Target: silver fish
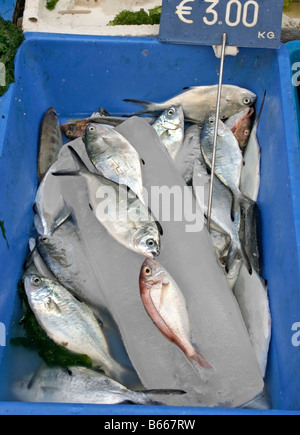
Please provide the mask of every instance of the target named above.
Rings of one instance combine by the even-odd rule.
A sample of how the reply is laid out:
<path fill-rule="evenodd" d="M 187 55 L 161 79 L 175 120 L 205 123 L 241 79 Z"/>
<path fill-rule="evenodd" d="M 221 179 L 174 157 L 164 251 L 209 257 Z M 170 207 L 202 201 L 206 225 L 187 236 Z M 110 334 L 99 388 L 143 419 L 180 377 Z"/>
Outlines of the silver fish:
<path fill-rule="evenodd" d="M 76 226 L 71 220 L 67 220 L 55 231 L 53 236 L 48 236 L 42 235 L 37 238 L 37 248 L 40 255 L 59 283 L 81 300 L 93 306 L 100 307 L 104 307 L 108 305 L 93 271 L 85 252 L 85 246 L 81 240 Z"/>
<path fill-rule="evenodd" d="M 138 114 L 157 112 L 161 112 L 173 106 L 177 106 L 182 105 L 184 112 L 186 121 L 197 123 L 204 123 L 210 115 L 210 114 L 215 112 L 216 106 L 218 85 L 214 85 L 212 86 L 202 86 L 189 88 L 182 93 L 162 103 L 155 103 L 129 99 L 123 100 L 125 101 L 144 106 L 146 108 Z M 256 101 L 257 97 L 254 93 L 246 89 L 241 88 L 237 86 L 224 84 L 222 87 L 221 108 L 220 113 L 221 119 L 225 119 L 242 110 L 253 105 Z"/>
<path fill-rule="evenodd" d="M 91 404 L 114 405 L 130 402 L 139 405 L 154 405 L 163 404 L 156 402 L 157 397 L 161 397 L 171 395 L 181 395 L 186 393 L 180 390 L 163 390 L 133 391 L 128 389 L 123 385 L 99 372 L 81 367 L 72 367 L 68 370 L 61 368 L 52 368 L 44 367 L 36 374 L 28 376 L 13 385 L 13 392 L 17 400 L 29 402 L 52 403 L 70 403 Z"/>
<path fill-rule="evenodd" d="M 218 132 L 216 156 L 215 174 L 222 183 L 231 191 L 233 198 L 231 216 L 233 220 L 240 215 L 240 209 L 241 205 L 246 206 L 250 205 L 250 200 L 239 190 L 240 182 L 243 165 L 243 156 L 237 140 L 230 129 L 219 119 L 218 126 Z M 211 168 L 212 164 L 213 147 L 215 126 L 216 121 L 215 116 L 210 116 L 204 127 L 201 138 L 201 149 L 206 165 Z"/>
<path fill-rule="evenodd" d="M 160 230 L 158 224 L 153 218 L 148 208 L 137 198 L 135 194 L 124 186 L 118 184 L 99 175 L 91 173 L 86 167 L 84 163 L 73 148 L 69 147 L 71 152 L 79 167 L 78 171 L 58 171 L 52 175 L 58 176 L 81 176 L 85 178 L 87 186 L 89 204 L 92 211 L 99 221 L 106 229 L 110 235 L 122 245 L 140 254 L 148 257 L 158 256 L 160 252 Z"/>
<path fill-rule="evenodd" d="M 201 154 L 200 145 L 200 141 L 201 129 L 199 125 L 195 124 L 186 129 L 183 145 L 176 156 L 175 163 L 176 168 L 185 180 L 187 184 L 190 183 L 193 177 L 194 162 L 199 159 Z"/>
<path fill-rule="evenodd" d="M 267 365 L 269 348 L 271 337 L 271 326 L 272 322 L 268 294 L 268 290 L 261 278 L 255 271 L 251 276 L 243 265 L 237 282 L 234 289 L 234 293 L 239 305 L 257 358 L 260 368 L 262 376 L 263 378 L 265 376 Z"/>
<path fill-rule="evenodd" d="M 131 144 L 118 132 L 101 125 L 89 124 L 86 129 L 85 138 L 86 151 L 90 159 L 100 174 L 104 177 L 115 182 L 129 187 L 139 198 L 144 203 L 142 173 L 140 156 Z"/>
<path fill-rule="evenodd" d="M 62 193 L 61 185 L 59 179 L 55 179 L 51 173 L 51 167 L 43 179 L 38 189 L 35 200 L 34 207 L 37 214 L 36 223 L 36 228 L 39 234 L 48 235 L 52 235 L 56 228 L 60 226 L 70 215 L 71 211 L 65 202 Z"/>
<path fill-rule="evenodd" d="M 153 125 L 153 127 L 156 131 L 161 141 L 168 151 L 172 159 L 175 160 L 182 146 L 184 138 L 184 115 L 183 111 L 182 106 L 173 106 L 168 109 L 162 113 L 162 114 Z"/>
<path fill-rule="evenodd" d="M 146 259 L 141 269 L 140 278 L 140 292 L 143 303 L 148 314 L 154 323 L 163 335 L 178 346 L 184 353 L 200 377 L 205 378 L 207 374 L 203 373 L 207 370 L 212 370 L 212 367 L 201 354 L 198 353 L 191 343 L 190 332 L 190 323 L 185 299 L 181 291 L 173 279 L 163 267 L 152 259 Z"/>
<path fill-rule="evenodd" d="M 57 159 L 60 150 L 63 145 L 63 141 L 62 136 L 60 125 L 55 109 L 52 107 L 47 110 L 44 116 L 41 124 L 40 137 L 40 141 L 38 163 L 38 172 L 39 182 L 41 182 L 47 172 L 52 165 Z"/>
<path fill-rule="evenodd" d="M 218 178 L 214 178 L 212 213 L 211 217 L 214 224 L 224 232 L 230 236 L 231 242 L 226 261 L 226 272 L 229 273 L 237 256 L 240 260 L 242 258 L 250 272 L 252 268 L 246 252 L 240 240 L 239 234 L 241 222 L 240 214 L 236 213 L 234 221 L 231 218 L 231 213 L 232 197 L 230 191 L 222 184 Z M 198 160 L 194 163 L 193 187 L 195 194 L 201 208 L 206 216 L 207 216 L 210 185 L 211 178 L 208 174 L 203 163 Z M 204 195 L 198 190 L 200 188 L 204 188 Z"/>
<path fill-rule="evenodd" d="M 106 339 L 103 333 L 98 320 L 88 306 L 77 299 L 67 290 L 56 281 L 30 274 L 24 277 L 24 283 L 26 292 L 30 306 L 38 322 L 48 335 L 54 342 L 63 346 L 72 352 L 89 356 L 92 361 L 94 367 L 98 367 L 104 370 L 106 374 L 120 381 L 124 380 L 127 370 L 114 361 L 110 354 Z"/>

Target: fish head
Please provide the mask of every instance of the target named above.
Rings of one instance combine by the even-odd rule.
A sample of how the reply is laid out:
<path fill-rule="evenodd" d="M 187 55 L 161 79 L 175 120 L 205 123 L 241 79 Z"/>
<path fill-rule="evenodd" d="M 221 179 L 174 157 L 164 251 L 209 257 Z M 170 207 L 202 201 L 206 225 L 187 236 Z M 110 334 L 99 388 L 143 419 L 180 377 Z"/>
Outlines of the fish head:
<path fill-rule="evenodd" d="M 63 240 L 61 238 L 54 236 L 43 235 L 38 237 L 37 242 L 38 251 L 40 252 L 42 256 L 49 256 L 53 259 L 59 263 L 63 265 L 66 265 L 66 258 Z"/>
<path fill-rule="evenodd" d="M 78 138 L 83 136 L 85 131 L 86 125 L 87 124 L 81 123 L 67 123 L 62 125 L 61 124 L 61 129 L 67 138 L 74 140 Z"/>
<path fill-rule="evenodd" d="M 216 119 L 215 115 L 211 115 L 207 120 L 204 125 L 202 133 L 202 139 L 207 139 L 211 141 L 213 141 L 215 131 Z M 220 120 L 219 119 L 218 126 L 218 136 L 222 136 L 224 135 L 226 131 L 224 123 Z"/>
<path fill-rule="evenodd" d="M 93 141 L 97 141 L 107 134 L 112 130 L 110 129 L 104 125 L 95 123 L 91 123 L 86 126 L 85 133 L 85 142 Z"/>
<path fill-rule="evenodd" d="M 163 113 L 159 119 L 159 121 L 161 125 L 164 130 L 176 130 L 180 128 L 183 128 L 184 124 L 184 114 L 182 106 L 172 106 L 164 112 Z"/>
<path fill-rule="evenodd" d="M 25 289 L 29 302 L 31 306 L 35 306 L 41 302 L 45 301 L 47 299 L 51 296 L 53 292 L 51 286 L 51 280 L 47 279 L 36 274 L 29 274 L 24 277 L 24 283 Z"/>
<path fill-rule="evenodd" d="M 134 234 L 133 241 L 134 246 L 136 250 L 147 257 L 155 257 L 159 256 L 160 252 L 160 235 L 157 227 L 155 222 L 151 222 L 145 226 Z"/>
<path fill-rule="evenodd" d="M 237 87 L 234 91 L 232 91 L 226 95 L 226 100 L 228 104 L 228 108 L 232 108 L 236 109 L 237 112 L 249 107 L 253 106 L 256 103 L 257 99 L 257 95 L 249 90 Z M 225 110 L 224 116 L 225 118 L 229 117 L 231 115 L 227 116 L 227 115 Z"/>
<path fill-rule="evenodd" d="M 140 274 L 140 287 L 142 292 L 145 292 L 150 289 L 154 286 L 160 286 L 169 282 L 168 275 L 164 268 L 157 262 L 151 258 L 147 258 L 144 262 L 141 269 Z"/>

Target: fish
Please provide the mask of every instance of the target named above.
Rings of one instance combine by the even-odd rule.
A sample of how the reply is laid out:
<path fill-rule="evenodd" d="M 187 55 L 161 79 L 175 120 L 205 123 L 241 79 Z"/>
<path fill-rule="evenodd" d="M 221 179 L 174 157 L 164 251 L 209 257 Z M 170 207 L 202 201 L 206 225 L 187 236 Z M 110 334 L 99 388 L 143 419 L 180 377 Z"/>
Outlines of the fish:
<path fill-rule="evenodd" d="M 213 193 L 212 212 L 211 216 L 212 222 L 226 234 L 230 236 L 230 244 L 226 258 L 225 267 L 226 273 L 229 274 L 236 259 L 242 259 L 250 273 L 252 273 L 252 267 L 245 248 L 241 242 L 239 234 L 241 223 L 241 214 L 237 213 L 233 222 L 231 218 L 232 195 L 225 185 L 216 177 L 214 178 Z M 199 160 L 194 162 L 193 185 L 194 193 L 203 212 L 206 217 L 208 212 L 208 202 L 211 179 L 205 168 L 204 162 Z M 204 196 L 198 189 L 204 188 Z"/>
<path fill-rule="evenodd" d="M 258 141 L 257 134 L 258 128 L 266 98 L 266 92 L 265 92 L 260 110 L 258 115 L 254 123 L 246 150 L 244 154 L 244 164 L 241 175 L 240 186 L 240 190 L 248 197 L 254 201 L 257 202 L 260 186 L 260 175 L 261 153 L 261 149 Z"/>
<path fill-rule="evenodd" d="M 201 154 L 200 145 L 200 141 L 201 129 L 198 124 L 194 124 L 186 130 L 184 139 L 183 144 L 181 148 L 177 154 L 175 160 L 175 165 L 177 170 L 181 175 L 184 179 L 188 185 L 192 180 L 193 176 L 194 162 L 199 159 Z"/>
<path fill-rule="evenodd" d="M 232 203 L 231 216 L 232 220 L 236 219 L 236 217 L 240 215 L 240 210 L 241 206 L 247 207 L 252 202 L 240 191 L 240 182 L 243 165 L 243 156 L 237 140 L 230 129 L 220 120 L 218 122 L 218 132 L 216 152 L 215 176 L 231 191 L 233 199 Z M 214 134 L 216 121 L 215 116 L 210 116 L 206 123 L 202 132 L 201 141 L 201 151 L 206 164 L 211 170 L 213 152 Z"/>
<path fill-rule="evenodd" d="M 260 211 L 259 207 L 257 203 L 253 201 L 250 206 L 245 209 L 242 209 L 241 218 L 241 223 L 239 232 L 240 238 L 242 242 L 249 259 L 252 266 L 259 275 L 262 275 L 262 267 L 261 228 L 261 218 Z"/>
<path fill-rule="evenodd" d="M 190 325 L 186 302 L 182 293 L 174 280 L 166 270 L 158 263 L 152 259 L 148 258 L 144 262 L 142 266 L 139 279 L 141 299 L 148 314 L 156 326 L 164 336 L 182 350 L 189 361 L 199 376 L 204 380 L 206 375 L 203 371 L 214 369 L 209 362 L 192 346 L 190 339 Z"/>
<path fill-rule="evenodd" d="M 69 403 L 109 405 L 126 404 L 132 403 L 138 405 L 163 405 L 155 400 L 159 397 L 174 395 L 183 395 L 186 393 L 181 390 L 156 390 L 134 391 L 127 388 L 118 382 L 95 370 L 89 369 L 82 367 L 71 367 L 67 369 L 58 367 L 52 368 L 44 366 L 37 373 L 31 374 L 18 381 L 13 384 L 13 393 L 16 399 L 27 402 L 52 403 Z"/>
<path fill-rule="evenodd" d="M 91 210 L 99 221 L 114 239 L 127 248 L 141 255 L 148 257 L 155 257 L 160 254 L 161 238 L 163 231 L 159 223 L 155 221 L 148 207 L 146 207 L 132 191 L 124 185 L 120 185 L 99 175 L 90 172 L 85 165 L 81 158 L 73 148 L 69 145 L 69 149 L 79 169 L 72 171 L 57 171 L 52 174 L 57 177 L 64 176 L 81 176 L 85 178 L 87 187 L 89 206 Z"/>
<path fill-rule="evenodd" d="M 272 331 L 271 333 L 272 320 L 267 286 L 255 270 L 251 276 L 243 265 L 242 267 L 238 279 L 233 291 L 241 310 L 242 315 L 250 337 L 263 379 L 265 377 L 268 359 L 268 355 Z"/>
<path fill-rule="evenodd" d="M 36 214 L 35 219 L 36 228 L 39 234 L 48 235 L 52 235 L 56 229 L 70 216 L 71 212 L 63 197 L 60 181 L 51 175 L 52 168 L 51 166 L 38 188 L 33 208 L 34 208 Z"/>
<path fill-rule="evenodd" d="M 182 146 L 184 138 L 184 115 L 183 111 L 182 106 L 172 106 L 162 113 L 162 114 L 153 125 L 153 127 L 156 131 L 161 141 L 168 151 L 174 161 Z"/>
<path fill-rule="evenodd" d="M 50 338 L 56 343 L 77 354 L 86 355 L 92 360 L 93 367 L 103 369 L 107 375 L 121 382 L 126 378 L 127 370 L 119 364 L 111 357 L 106 339 L 102 331 L 99 321 L 89 307 L 84 303 L 75 298 L 72 294 L 56 281 L 33 274 L 29 274 L 24 277 L 24 285 L 29 304 L 38 322 Z"/>
<path fill-rule="evenodd" d="M 52 273 L 55 279 L 75 296 L 89 305 L 103 308 L 107 306 L 107 302 L 103 294 L 103 292 L 95 275 L 86 254 L 85 246 L 81 239 L 76 224 L 69 219 L 56 230 L 52 236 L 41 235 L 37 237 L 36 243 L 38 253 Z"/>
<path fill-rule="evenodd" d="M 86 129 L 85 138 L 85 144 L 87 153 L 91 161 L 99 173 L 104 177 L 119 184 L 122 184 L 130 188 L 138 197 L 144 203 L 142 174 L 141 159 L 134 147 L 118 132 L 101 125 L 89 124 Z"/>
<path fill-rule="evenodd" d="M 145 109 L 135 114 L 136 115 L 147 113 L 152 113 L 161 112 L 173 106 L 177 106 L 182 105 L 186 121 L 190 122 L 203 124 L 211 114 L 215 112 L 217 99 L 218 88 L 217 84 L 212 86 L 202 86 L 186 88 L 184 92 L 162 103 L 156 103 L 130 99 L 126 99 L 123 101 L 144 106 Z M 234 114 L 242 110 L 255 104 L 257 97 L 254 93 L 246 89 L 237 86 L 223 84 L 220 107 L 220 115 L 221 119 L 227 119 Z"/>
<path fill-rule="evenodd" d="M 243 111 L 239 113 L 228 119 L 224 124 L 229 127 L 234 134 L 239 144 L 241 151 L 244 152 L 248 144 L 252 128 L 252 122 L 251 118 L 255 111 L 253 107 L 247 108 Z"/>
<path fill-rule="evenodd" d="M 80 137 L 83 138 L 85 134 L 86 127 L 90 124 L 94 123 L 97 124 L 104 125 L 108 128 L 112 129 L 116 127 L 125 122 L 127 118 L 123 117 L 110 116 L 106 115 L 97 116 L 96 117 L 97 113 L 93 113 L 91 117 L 80 119 L 73 119 L 68 122 L 61 125 L 61 129 L 67 138 L 71 140 L 74 140 Z M 153 117 L 145 117 L 145 119 L 151 124 L 157 120 Z"/>
<path fill-rule="evenodd" d="M 49 169 L 56 160 L 57 160 L 59 152 L 63 145 L 63 140 L 60 125 L 57 114 L 54 108 L 50 107 L 46 112 L 44 116 L 41 124 L 40 133 L 39 148 L 38 165 L 38 177 L 40 183 Z"/>
<path fill-rule="evenodd" d="M 24 265 L 25 275 L 30 273 L 44 277 L 50 278 L 51 279 L 55 279 L 55 277 L 51 271 L 47 266 L 40 254 L 36 245 L 36 241 L 37 240 L 33 239 L 34 243 L 30 243 L 30 248 L 31 252 L 26 261 Z"/>

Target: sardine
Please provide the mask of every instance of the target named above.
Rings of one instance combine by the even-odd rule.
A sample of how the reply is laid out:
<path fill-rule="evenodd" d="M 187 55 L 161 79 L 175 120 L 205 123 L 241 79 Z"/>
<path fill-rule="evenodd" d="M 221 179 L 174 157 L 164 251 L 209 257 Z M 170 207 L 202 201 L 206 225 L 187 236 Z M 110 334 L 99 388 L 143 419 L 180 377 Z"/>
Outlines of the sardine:
<path fill-rule="evenodd" d="M 168 151 L 174 161 L 181 149 L 183 143 L 184 137 L 184 115 L 183 111 L 182 106 L 172 106 L 162 113 L 162 114 L 153 125 L 153 127 L 156 131 L 161 141 Z"/>
<path fill-rule="evenodd" d="M 131 189 L 144 204 L 142 173 L 140 156 L 134 148 L 121 134 L 114 130 L 111 130 L 104 126 L 93 124 L 89 124 L 86 129 L 85 138 L 85 142 L 87 154 L 97 170 L 102 176 L 119 184 L 123 184 Z"/>
<path fill-rule="evenodd" d="M 99 175 L 91 173 L 86 167 L 83 161 L 73 148 L 68 147 L 78 165 L 79 169 L 75 171 L 58 171 L 52 174 L 56 176 L 81 176 L 85 178 L 88 192 L 88 198 L 90 209 L 112 237 L 124 246 L 142 255 L 154 257 L 160 255 L 160 232 L 162 235 L 162 230 L 152 216 L 149 210 L 136 196 L 131 190 Z"/>
<path fill-rule="evenodd" d="M 215 112 L 216 106 L 218 85 L 214 85 L 212 86 L 203 86 L 187 88 L 183 93 L 162 103 L 155 103 L 129 99 L 125 99 L 124 101 L 144 106 L 146 108 L 135 115 L 146 113 L 159 112 L 166 110 L 172 106 L 182 106 L 184 111 L 186 121 L 203 124 L 211 114 Z M 254 93 L 246 89 L 231 85 L 223 85 L 222 88 L 221 107 L 220 112 L 221 119 L 225 119 L 242 110 L 253 105 L 256 101 L 257 97 Z"/>
<path fill-rule="evenodd" d="M 24 277 L 24 283 L 26 292 L 30 306 L 38 322 L 48 335 L 54 342 L 63 346 L 72 352 L 89 356 L 92 361 L 94 367 L 103 369 L 107 375 L 122 382 L 126 376 L 127 370 L 114 361 L 110 354 L 106 339 L 103 333 L 98 320 L 88 306 L 74 297 L 74 296 L 56 281 L 30 274 Z"/>
<path fill-rule="evenodd" d="M 260 110 L 260 111 L 255 121 L 244 156 L 244 164 L 241 175 L 240 186 L 241 191 L 248 197 L 254 201 L 257 202 L 260 186 L 260 175 L 261 153 L 261 149 L 258 141 L 257 134 L 258 127 L 262 113 L 266 96 L 265 92 Z"/>
<path fill-rule="evenodd" d="M 133 391 L 128 389 L 123 385 L 97 371 L 80 367 L 72 367 L 68 369 L 43 367 L 38 373 L 26 377 L 13 385 L 13 392 L 17 400 L 29 402 L 50 403 L 69 403 L 92 404 L 113 405 L 125 403 L 131 403 L 139 405 L 162 405 L 162 403 L 157 403 L 157 397 L 173 395 L 181 395 L 186 393 L 180 390 L 163 390 Z"/>
<path fill-rule="evenodd" d="M 183 145 L 176 156 L 175 163 L 176 168 L 182 176 L 187 184 L 191 182 L 193 175 L 194 162 L 200 158 L 201 151 L 200 148 L 200 142 L 201 128 L 196 124 L 195 124 L 186 129 Z"/>
<path fill-rule="evenodd" d="M 251 201 L 239 190 L 243 161 L 243 156 L 237 140 L 230 129 L 219 119 L 218 126 L 218 132 L 216 156 L 215 174 L 222 183 L 231 191 L 233 198 L 231 216 L 233 220 L 240 215 L 240 209 L 241 205 L 247 207 Z M 213 145 L 214 139 L 215 121 L 215 116 L 210 116 L 204 127 L 201 138 L 201 149 L 205 162 L 210 169 L 212 165 Z"/>
<path fill-rule="evenodd" d="M 59 121 L 55 109 L 52 107 L 47 110 L 44 116 L 41 124 L 40 137 L 39 153 L 38 162 L 38 172 L 39 182 L 41 182 L 47 172 L 54 162 L 57 160 L 59 152 L 63 144 L 63 141 Z"/>
<path fill-rule="evenodd" d="M 184 296 L 174 280 L 164 268 L 152 259 L 146 259 L 141 269 L 140 278 L 140 292 L 143 303 L 148 314 L 161 333 L 168 339 L 175 344 L 182 350 L 201 378 L 206 378 L 203 369 L 212 370 L 212 367 L 201 354 L 200 355 L 190 342 L 190 326 L 189 317 Z"/>
<path fill-rule="evenodd" d="M 252 122 L 251 118 L 255 112 L 252 107 L 246 109 L 230 118 L 224 124 L 229 127 L 234 134 L 239 144 L 241 151 L 244 151 L 248 144 L 252 128 Z"/>
<path fill-rule="evenodd" d="M 232 221 L 231 216 L 232 197 L 230 192 L 222 182 L 215 176 L 213 190 L 213 198 L 211 219 L 217 227 L 222 229 L 227 234 L 230 236 L 231 242 L 226 261 L 226 272 L 229 273 L 237 256 L 238 258 L 243 260 L 250 273 L 252 268 L 247 254 L 240 240 L 239 234 L 241 222 L 241 217 L 240 213 L 236 213 L 234 221 Z M 203 164 L 199 160 L 194 163 L 193 187 L 196 197 L 203 212 L 207 217 L 208 207 L 208 202 L 211 178 L 208 174 Z M 198 191 L 199 187 L 204 189 L 204 196 Z"/>

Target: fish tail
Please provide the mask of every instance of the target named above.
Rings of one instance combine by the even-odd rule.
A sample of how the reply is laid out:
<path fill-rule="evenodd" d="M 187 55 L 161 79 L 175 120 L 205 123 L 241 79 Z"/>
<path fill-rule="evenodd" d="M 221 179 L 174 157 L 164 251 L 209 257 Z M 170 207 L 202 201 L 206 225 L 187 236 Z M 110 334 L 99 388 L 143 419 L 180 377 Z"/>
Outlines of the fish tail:
<path fill-rule="evenodd" d="M 241 257 L 244 263 L 245 264 L 250 275 L 252 275 L 253 271 L 252 268 L 251 263 L 245 249 L 241 243 L 232 243 L 231 247 L 230 247 L 226 262 L 226 266 L 225 267 L 226 273 L 230 273 L 229 272 L 238 254 Z"/>
<path fill-rule="evenodd" d="M 144 106 L 144 109 L 140 111 L 133 114 L 132 116 L 136 116 L 144 114 L 151 112 L 156 112 L 159 110 L 154 103 L 153 103 L 146 101 L 131 99 L 125 99 L 122 101 L 126 102 L 139 105 Z"/>
<path fill-rule="evenodd" d="M 214 369 L 213 368 L 205 358 L 200 354 L 196 351 L 194 351 L 194 353 L 190 356 L 188 356 L 188 359 L 195 371 L 205 384 L 206 383 L 208 382 L 208 371 L 212 371 Z"/>

